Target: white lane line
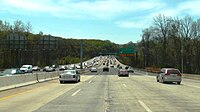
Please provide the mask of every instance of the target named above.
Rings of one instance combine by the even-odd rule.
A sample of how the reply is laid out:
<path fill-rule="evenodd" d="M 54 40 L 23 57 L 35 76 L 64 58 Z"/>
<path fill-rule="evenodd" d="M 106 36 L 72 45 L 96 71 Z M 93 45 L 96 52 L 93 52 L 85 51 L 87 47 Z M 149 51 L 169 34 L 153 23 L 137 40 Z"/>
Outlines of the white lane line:
<path fill-rule="evenodd" d="M 191 85 L 187 85 L 187 86 L 200 89 L 200 87 Z"/>
<path fill-rule="evenodd" d="M 123 84 L 124 87 L 127 87 L 126 84 Z"/>
<path fill-rule="evenodd" d="M 138 100 L 138 101 L 143 108 L 148 112 L 153 112 L 146 106 L 147 105 L 142 102 L 142 101 Z"/>
<path fill-rule="evenodd" d="M 77 93 L 81 91 L 81 89 L 78 90 L 74 93 L 70 96 L 75 96 Z"/>
<path fill-rule="evenodd" d="M 91 80 L 87 83 L 91 83 L 93 81 Z"/>

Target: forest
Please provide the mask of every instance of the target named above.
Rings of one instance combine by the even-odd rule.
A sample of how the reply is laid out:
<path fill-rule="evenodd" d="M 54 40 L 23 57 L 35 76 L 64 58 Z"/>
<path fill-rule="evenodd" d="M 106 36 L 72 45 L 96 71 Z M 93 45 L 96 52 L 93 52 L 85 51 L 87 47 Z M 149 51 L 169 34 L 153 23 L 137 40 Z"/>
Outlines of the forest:
<path fill-rule="evenodd" d="M 20 67 L 21 65 L 26 64 L 30 64 L 34 65 L 43 66 L 55 64 L 58 65 L 74 63 L 79 63 L 80 61 L 80 54 L 81 42 L 82 40 L 83 48 L 83 60 L 87 60 L 94 57 L 95 56 L 112 52 L 118 52 L 119 46 L 116 44 L 108 40 L 82 39 L 83 40 L 77 39 L 57 37 L 49 35 L 45 35 L 41 30 L 38 34 L 35 34 L 31 33 L 32 29 L 32 24 L 31 26 L 30 22 L 26 23 L 26 24 L 19 20 L 16 20 L 12 25 L 8 22 L 4 21 L 0 21 L 0 60 L 0 68 Z"/>
<path fill-rule="evenodd" d="M 152 66 L 157 67 L 173 67 L 177 68 L 183 72 L 188 73 L 200 73 L 200 23 L 200 19 L 196 18 L 195 19 L 192 17 L 188 15 L 184 17 L 180 18 L 181 17 L 174 17 L 176 18 L 166 16 L 161 14 L 159 14 L 159 15 L 153 18 L 153 22 L 151 26 L 143 30 L 142 39 L 141 41 L 137 43 L 141 57 L 140 56 L 140 61 L 141 63 L 137 66 L 144 67 Z"/>

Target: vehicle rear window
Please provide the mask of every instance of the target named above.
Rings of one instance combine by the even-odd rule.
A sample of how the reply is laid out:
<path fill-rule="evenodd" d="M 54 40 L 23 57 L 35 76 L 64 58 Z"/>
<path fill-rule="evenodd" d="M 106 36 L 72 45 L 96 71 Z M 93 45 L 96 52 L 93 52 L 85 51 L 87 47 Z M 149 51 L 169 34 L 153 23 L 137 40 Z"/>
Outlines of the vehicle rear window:
<path fill-rule="evenodd" d="M 173 74 L 179 74 L 181 73 L 177 70 L 168 70 L 168 73 Z"/>
<path fill-rule="evenodd" d="M 76 72 L 74 71 L 66 71 L 67 74 L 74 74 Z"/>

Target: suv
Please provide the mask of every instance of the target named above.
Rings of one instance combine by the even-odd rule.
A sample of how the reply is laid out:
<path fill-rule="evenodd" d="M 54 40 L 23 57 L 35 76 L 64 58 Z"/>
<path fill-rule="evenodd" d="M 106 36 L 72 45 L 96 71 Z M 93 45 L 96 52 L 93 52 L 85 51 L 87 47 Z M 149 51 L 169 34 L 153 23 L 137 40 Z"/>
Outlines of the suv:
<path fill-rule="evenodd" d="M 174 68 L 162 68 L 159 74 L 157 75 L 156 80 L 158 82 L 164 83 L 167 82 L 176 82 L 177 84 L 181 84 L 182 78 L 182 76 L 179 70 Z"/>

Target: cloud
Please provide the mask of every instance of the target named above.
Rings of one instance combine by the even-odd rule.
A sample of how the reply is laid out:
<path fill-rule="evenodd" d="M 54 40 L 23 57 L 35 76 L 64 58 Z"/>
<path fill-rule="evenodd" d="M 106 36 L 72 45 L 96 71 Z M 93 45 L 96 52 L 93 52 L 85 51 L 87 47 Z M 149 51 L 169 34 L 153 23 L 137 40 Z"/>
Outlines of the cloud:
<path fill-rule="evenodd" d="M 118 27 L 125 28 L 135 28 L 142 29 L 148 27 L 148 24 L 149 22 L 142 20 L 140 21 L 116 21 L 115 23 Z"/>
<path fill-rule="evenodd" d="M 199 8 L 200 1 L 198 0 L 192 0 L 188 1 L 182 2 L 176 4 L 175 7 L 171 7 L 171 4 L 168 4 L 160 10 L 153 11 L 153 12 L 149 14 L 149 18 L 152 18 L 158 15 L 159 14 L 164 14 L 165 16 L 176 17 L 183 17 L 187 15 L 189 15 L 193 16 L 198 17 L 200 16 L 200 11 L 199 13 L 200 7 Z"/>
<path fill-rule="evenodd" d="M 121 15 L 128 13 L 136 13 L 139 11 L 150 10 L 159 7 L 163 6 L 163 3 L 158 0 L 143 0 L 145 1 L 137 0 L 98 0 L 90 1 L 82 0 L 78 1 L 70 0 L 55 0 L 57 1 L 51 0 L 3 0 L 1 4 L 3 4 L 4 8 L 9 11 L 15 13 L 19 11 L 20 13 L 22 12 L 31 13 L 29 12 L 40 13 L 47 13 L 57 17 L 68 17 L 81 18 L 79 17 L 87 18 L 108 19 L 112 19 Z"/>
<path fill-rule="evenodd" d="M 199 9 L 200 11 L 199 3 L 200 5 L 200 1 L 198 0 L 189 0 L 191 1 L 187 1 L 179 4 L 178 8 L 180 11 L 181 12 L 185 12 L 194 16 L 199 16 L 200 14 Z"/>

